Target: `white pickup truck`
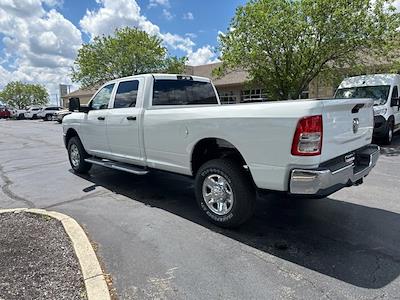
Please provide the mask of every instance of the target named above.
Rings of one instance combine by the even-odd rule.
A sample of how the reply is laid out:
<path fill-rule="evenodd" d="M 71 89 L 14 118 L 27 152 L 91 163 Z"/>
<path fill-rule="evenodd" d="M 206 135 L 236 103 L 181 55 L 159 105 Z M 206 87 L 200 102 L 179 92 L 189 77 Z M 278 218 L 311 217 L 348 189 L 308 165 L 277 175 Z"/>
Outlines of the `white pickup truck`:
<path fill-rule="evenodd" d="M 93 164 L 142 175 L 156 169 L 195 177 L 195 193 L 200 208 L 211 221 L 223 227 L 235 227 L 246 221 L 253 214 L 257 189 L 279 191 L 291 194 L 324 197 L 344 187 L 362 183 L 363 177 L 367 176 L 376 163 L 379 156 L 379 147 L 371 144 L 374 122 L 372 99 L 346 99 L 279 101 L 221 106 L 217 92 L 209 79 L 199 77 L 161 74 L 151 74 L 129 77 L 111 81 L 103 85 L 92 98 L 87 106 L 81 106 L 77 98 L 70 99 L 69 108 L 74 112 L 63 119 L 64 138 L 72 169 L 78 173 L 87 173 Z"/>

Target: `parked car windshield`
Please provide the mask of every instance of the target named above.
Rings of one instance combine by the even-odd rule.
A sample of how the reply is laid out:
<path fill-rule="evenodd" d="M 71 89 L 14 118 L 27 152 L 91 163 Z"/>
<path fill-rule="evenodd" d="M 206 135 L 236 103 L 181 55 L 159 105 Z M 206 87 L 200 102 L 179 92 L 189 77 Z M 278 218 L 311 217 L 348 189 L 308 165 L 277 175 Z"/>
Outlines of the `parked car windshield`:
<path fill-rule="evenodd" d="M 390 85 L 382 85 L 378 86 L 353 87 L 349 88 L 338 89 L 335 95 L 335 99 L 341 99 L 362 98 L 370 98 L 374 99 L 374 105 L 382 105 L 386 103 L 388 99 L 390 89 Z"/>

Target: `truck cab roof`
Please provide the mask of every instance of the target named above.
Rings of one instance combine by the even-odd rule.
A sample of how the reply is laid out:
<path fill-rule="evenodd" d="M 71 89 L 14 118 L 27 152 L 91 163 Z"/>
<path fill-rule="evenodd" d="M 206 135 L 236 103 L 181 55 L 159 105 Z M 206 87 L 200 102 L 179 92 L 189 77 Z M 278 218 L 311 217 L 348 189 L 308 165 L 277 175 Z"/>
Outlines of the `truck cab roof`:
<path fill-rule="evenodd" d="M 157 73 L 154 73 L 150 74 L 142 74 L 125 77 L 120 78 L 109 81 L 103 85 L 105 85 L 110 83 L 117 82 L 131 80 L 141 78 L 153 77 L 155 79 L 174 80 L 185 79 L 189 79 L 189 78 L 195 81 L 210 82 L 212 81 L 209 78 L 184 74 L 167 74 Z"/>

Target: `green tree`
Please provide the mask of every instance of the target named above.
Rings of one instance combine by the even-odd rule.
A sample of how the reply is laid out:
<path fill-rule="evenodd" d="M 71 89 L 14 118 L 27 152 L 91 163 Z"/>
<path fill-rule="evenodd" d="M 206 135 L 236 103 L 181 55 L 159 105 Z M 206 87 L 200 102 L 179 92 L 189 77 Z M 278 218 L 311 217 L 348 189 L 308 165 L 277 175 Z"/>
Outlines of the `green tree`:
<path fill-rule="evenodd" d="M 167 57 L 164 62 L 164 66 L 162 70 L 160 70 L 164 73 L 178 74 L 182 74 L 185 73 L 185 65 L 187 62 L 187 57 L 183 57 L 179 58 L 174 56 L 172 57 Z"/>
<path fill-rule="evenodd" d="M 25 84 L 19 81 L 15 81 L 7 84 L 4 89 L 0 93 L 0 97 L 2 100 L 2 102 L 11 107 L 21 109 L 25 108 L 29 106 L 38 105 L 43 105 L 47 104 L 49 100 L 49 96 L 47 90 L 43 86 L 35 84 Z"/>
<path fill-rule="evenodd" d="M 222 75 L 230 70 L 241 69 L 249 71 L 249 81 L 264 88 L 271 99 L 296 99 L 315 77 L 322 72 L 329 74 L 341 68 L 352 68 L 369 64 L 375 60 L 388 62 L 392 53 L 399 56 L 399 51 L 392 52 L 397 45 L 392 41 L 398 41 L 400 22 L 399 14 L 392 5 L 394 1 L 374 0 L 250 0 L 246 5 L 238 7 L 236 13 L 231 22 L 229 32 L 220 35 L 220 48 L 223 64 L 216 74 Z"/>
<path fill-rule="evenodd" d="M 184 69 L 185 58 L 168 57 L 167 49 L 162 44 L 162 40 L 143 31 L 136 28 L 125 27 L 116 30 L 113 36 L 109 36 L 95 37 L 93 41 L 82 46 L 79 50 L 72 73 L 72 81 L 79 82 L 84 86 L 89 86 L 117 78 L 139 74 L 155 72 L 176 71 L 180 71 Z"/>

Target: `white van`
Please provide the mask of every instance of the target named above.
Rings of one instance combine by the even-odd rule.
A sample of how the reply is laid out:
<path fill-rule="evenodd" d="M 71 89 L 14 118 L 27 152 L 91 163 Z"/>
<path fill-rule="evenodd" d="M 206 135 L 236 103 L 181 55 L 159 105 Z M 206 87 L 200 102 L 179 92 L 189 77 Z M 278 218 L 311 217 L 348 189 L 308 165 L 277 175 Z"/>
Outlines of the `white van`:
<path fill-rule="evenodd" d="M 400 101 L 399 97 L 400 79 L 400 74 L 376 74 L 374 75 L 366 75 L 347 78 L 342 81 L 335 94 L 335 98 L 339 99 L 358 98 L 370 98 L 374 99 L 374 117 L 375 123 L 373 137 L 380 140 L 385 144 L 391 144 L 394 132 L 400 130 Z"/>

